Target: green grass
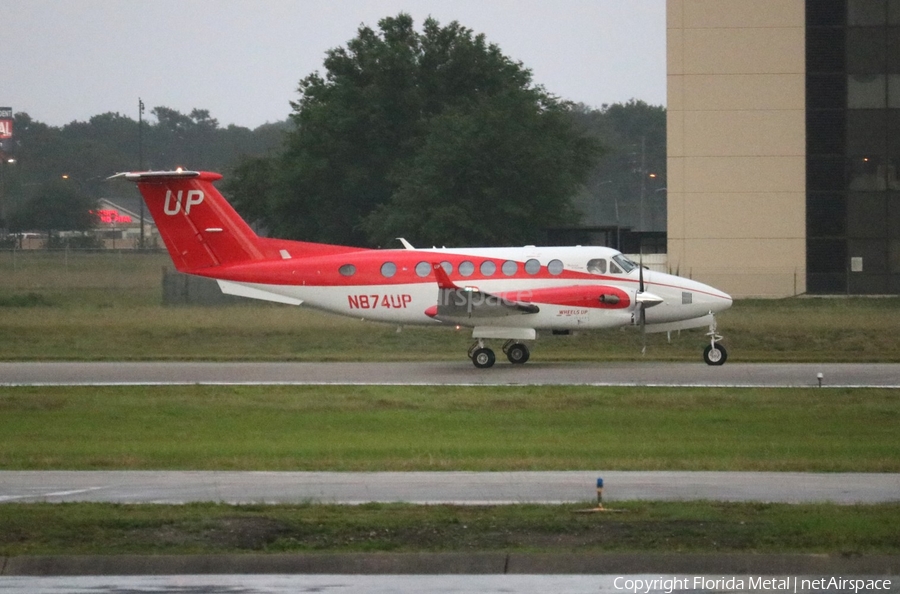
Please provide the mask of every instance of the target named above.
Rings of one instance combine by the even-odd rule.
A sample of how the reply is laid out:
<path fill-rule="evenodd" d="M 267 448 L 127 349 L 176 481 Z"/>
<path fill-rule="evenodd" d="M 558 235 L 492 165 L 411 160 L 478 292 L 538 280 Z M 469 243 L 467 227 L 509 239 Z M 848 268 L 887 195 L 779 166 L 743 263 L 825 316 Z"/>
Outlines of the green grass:
<path fill-rule="evenodd" d="M 162 267 L 172 265 L 165 253 L 0 251 L 0 360 L 296 360 L 301 361 L 460 360 L 471 342 L 471 330 L 429 327 L 406 327 L 398 334 L 397 327 L 326 314 L 302 307 L 282 306 L 249 300 L 243 305 L 216 307 L 162 307 Z M 900 362 L 900 335 L 890 329 L 900 327 L 900 299 L 793 299 L 777 300 L 740 300 L 718 320 L 731 361 Z M 670 343 L 665 335 L 649 335 L 647 356 L 641 357 L 641 336 L 633 327 L 561 337 L 543 333 L 533 347 L 534 361 L 654 360 L 697 361 L 705 342 L 704 329 L 674 334 Z"/>
<path fill-rule="evenodd" d="M 900 554 L 900 533 L 896 530 L 897 504 L 860 506 L 709 503 L 623 502 L 608 506 L 625 511 L 617 514 L 575 514 L 576 506 L 418 506 L 401 504 L 264 506 L 234 506 L 210 504 L 175 506 L 131 506 L 104 504 L 0 504 L 0 556 L 71 554 L 196 554 L 247 552 L 393 552 L 494 551 L 517 552 L 627 552 L 631 551 L 690 552 Z"/>
<path fill-rule="evenodd" d="M 273 387 L 161 386 L 153 387 L 25 387 L 0 389 L 0 469 L 115 469 L 378 470 L 726 470 L 900 472 L 900 400 L 892 390 L 774 389 L 769 390 L 558 387 L 391 387 L 277 386 Z"/>
<path fill-rule="evenodd" d="M 293 361 L 460 360 L 471 342 L 471 330 L 412 326 L 403 328 L 322 313 L 306 308 L 255 303 L 221 307 L 170 307 L 137 303 L 133 293 L 121 294 L 113 290 L 79 291 L 74 302 L 60 292 L 5 293 L 0 289 L 0 360 L 276 360 Z M 770 361 L 847 362 L 900 362 L 900 335 L 890 329 L 900 327 L 900 300 L 795 299 L 780 301 L 742 301 L 720 316 L 719 326 L 732 362 Z M 647 356 L 641 357 L 641 336 L 634 328 L 562 336 L 542 333 L 532 349 L 534 361 L 660 360 L 669 361 L 698 361 L 706 339 L 702 330 L 673 334 L 670 344 L 665 334 L 648 335 Z"/>

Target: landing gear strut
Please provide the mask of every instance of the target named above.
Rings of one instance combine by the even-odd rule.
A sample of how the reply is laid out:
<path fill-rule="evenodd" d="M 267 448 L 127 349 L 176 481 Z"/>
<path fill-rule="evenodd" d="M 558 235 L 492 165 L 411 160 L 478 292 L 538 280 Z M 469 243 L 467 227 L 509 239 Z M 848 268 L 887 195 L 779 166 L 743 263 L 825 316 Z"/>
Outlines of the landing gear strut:
<path fill-rule="evenodd" d="M 703 354 L 704 361 L 709 365 L 714 366 L 719 366 L 724 364 L 727 359 L 727 352 L 725 348 L 718 343 L 723 337 L 717 334 L 715 316 L 710 323 L 709 330 L 707 334 L 710 338 L 710 344 L 705 347 Z"/>
<path fill-rule="evenodd" d="M 468 355 L 476 367 L 482 369 L 492 367 L 496 360 L 496 356 L 493 350 L 485 346 L 483 339 L 479 339 L 469 348 Z M 508 360 L 513 364 L 524 364 L 530 357 L 530 351 L 526 345 L 511 338 L 504 344 L 502 349 Z"/>

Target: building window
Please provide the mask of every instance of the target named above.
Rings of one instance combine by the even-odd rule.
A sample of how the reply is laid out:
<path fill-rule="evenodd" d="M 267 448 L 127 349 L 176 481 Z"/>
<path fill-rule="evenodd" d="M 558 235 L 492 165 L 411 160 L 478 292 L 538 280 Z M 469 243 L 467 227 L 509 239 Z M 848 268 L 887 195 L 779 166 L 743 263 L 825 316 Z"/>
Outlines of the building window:
<path fill-rule="evenodd" d="M 850 109 L 874 109 L 886 107 L 886 76 L 873 74 L 853 74 L 848 76 L 848 93 L 847 104 Z"/>
<path fill-rule="evenodd" d="M 887 11 L 886 0 L 848 0 L 847 7 L 847 25 L 877 26 L 885 24 L 887 19 Z"/>

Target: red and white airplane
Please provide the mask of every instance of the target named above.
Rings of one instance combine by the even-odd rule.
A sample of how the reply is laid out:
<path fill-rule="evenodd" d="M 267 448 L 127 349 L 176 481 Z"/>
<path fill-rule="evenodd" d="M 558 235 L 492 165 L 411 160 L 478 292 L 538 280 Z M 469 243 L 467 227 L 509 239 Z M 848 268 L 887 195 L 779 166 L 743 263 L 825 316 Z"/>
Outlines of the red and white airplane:
<path fill-rule="evenodd" d="M 334 313 L 396 324 L 441 324 L 472 327 L 475 342 L 467 353 L 477 368 L 489 368 L 495 363 L 495 352 L 485 345 L 486 338 L 504 340 L 503 351 L 512 364 L 526 363 L 530 353 L 524 341 L 535 340 L 538 330 L 562 332 L 636 325 L 648 333 L 709 326 L 709 341 L 703 356 L 709 365 L 722 365 L 728 356 L 716 331 L 715 314 L 731 307 L 732 297 L 714 288 L 682 277 L 646 270 L 614 249 L 593 246 L 432 249 L 416 249 L 403 239 L 404 249 L 369 249 L 259 237 L 212 185 L 221 174 L 180 170 L 170 171 L 132 172 L 114 176 L 137 183 L 176 267 L 180 272 L 216 279 L 223 293 L 295 305 L 304 304 Z"/>

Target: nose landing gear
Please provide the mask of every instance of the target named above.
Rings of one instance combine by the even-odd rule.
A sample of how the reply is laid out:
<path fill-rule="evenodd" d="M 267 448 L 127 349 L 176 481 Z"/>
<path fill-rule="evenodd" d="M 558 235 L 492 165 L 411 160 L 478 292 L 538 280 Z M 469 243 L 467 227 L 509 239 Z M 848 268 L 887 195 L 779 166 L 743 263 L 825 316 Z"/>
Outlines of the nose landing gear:
<path fill-rule="evenodd" d="M 707 335 L 710 339 L 710 344 L 705 347 L 703 354 L 703 359 L 708 365 L 715 366 L 723 365 L 727 359 L 727 351 L 722 345 L 717 343 L 724 337 L 717 334 L 716 327 L 717 326 L 714 314 Z"/>

